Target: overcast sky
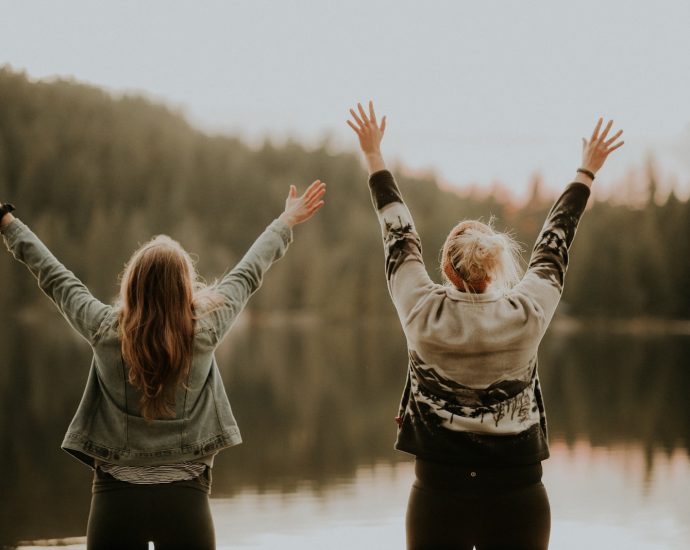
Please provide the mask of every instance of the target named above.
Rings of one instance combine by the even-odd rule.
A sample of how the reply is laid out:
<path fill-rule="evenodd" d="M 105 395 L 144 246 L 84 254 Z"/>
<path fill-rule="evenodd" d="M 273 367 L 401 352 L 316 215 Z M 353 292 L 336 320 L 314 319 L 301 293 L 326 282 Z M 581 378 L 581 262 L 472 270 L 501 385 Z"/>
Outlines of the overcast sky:
<path fill-rule="evenodd" d="M 580 162 L 580 137 L 588 135 L 599 114 L 613 118 L 625 131 L 626 144 L 600 174 L 600 187 L 612 186 L 629 171 L 643 165 L 648 154 L 654 152 L 663 175 L 675 175 L 684 190 L 690 185 L 690 8 L 689 0 L 638 2 L 627 0 L 405 1 L 401 0 L 287 1 L 62 0 L 0 0 L 0 60 L 35 77 L 69 76 L 119 92 L 140 91 L 183 110 L 193 123 L 207 130 L 241 134 L 251 140 L 292 135 L 312 144 L 329 135 L 338 148 L 355 148 L 355 141 L 344 121 L 350 104 L 372 98 L 389 121 L 383 152 L 415 169 L 434 168 L 446 182 L 461 184 L 473 182 L 488 187 L 498 179 L 520 194 L 533 173 L 541 172 L 549 186 L 562 186 Z"/>

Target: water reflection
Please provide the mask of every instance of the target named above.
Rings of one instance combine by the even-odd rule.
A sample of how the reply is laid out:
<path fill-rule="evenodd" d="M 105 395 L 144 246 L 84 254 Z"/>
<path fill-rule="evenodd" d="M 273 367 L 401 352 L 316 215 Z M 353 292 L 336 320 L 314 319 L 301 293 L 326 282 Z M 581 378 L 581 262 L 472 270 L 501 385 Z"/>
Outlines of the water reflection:
<path fill-rule="evenodd" d="M 350 530 L 348 542 L 361 537 L 384 537 L 377 548 L 402 548 L 402 515 L 412 473 L 406 457 L 392 450 L 395 428 L 393 420 L 405 375 L 406 354 L 402 333 L 394 322 L 333 326 L 250 326 L 245 322 L 224 342 L 218 358 L 245 444 L 220 454 L 214 472 L 214 505 L 220 544 L 239 544 L 238 532 L 260 547 L 289 547 L 288 540 L 303 541 L 301 548 L 310 548 L 309 538 Z M 540 371 L 545 393 L 553 455 L 544 467 L 554 510 L 554 548 L 568 548 L 557 537 L 587 525 L 619 528 L 632 537 L 631 522 L 654 531 L 664 517 L 673 536 L 684 537 L 682 518 L 690 514 L 690 504 L 678 487 L 687 487 L 690 477 L 687 452 L 690 447 L 690 403 L 686 396 L 690 375 L 685 363 L 690 355 L 690 338 L 677 336 L 630 336 L 592 331 L 565 333 L 554 331 L 545 339 L 540 356 Z M 61 438 L 79 400 L 89 364 L 89 350 L 56 316 L 39 312 L 11 319 L 0 333 L 0 348 L 5 356 L 0 374 L 0 396 L 5 414 L 0 417 L 0 469 L 11 474 L 0 477 L 0 545 L 23 540 L 84 535 L 90 497 L 90 472 L 59 449 Z M 274 546 L 261 546 L 256 537 L 262 532 Z M 300 526 L 304 517 L 304 528 L 284 529 L 280 525 Z M 287 536 L 279 545 L 270 537 Z M 375 547 L 363 541 L 362 548 Z"/>
<path fill-rule="evenodd" d="M 543 343 L 540 355 L 540 371 L 545 393 L 548 417 L 552 427 L 552 435 L 571 443 L 584 438 L 594 446 L 609 446 L 634 442 L 640 442 L 646 454 L 649 468 L 656 450 L 671 452 L 677 448 L 690 449 L 690 404 L 687 398 L 687 390 L 690 386 L 690 371 L 687 367 L 690 356 L 690 339 L 686 336 L 670 336 L 608 333 L 592 330 L 563 336 L 553 332 Z"/>
<path fill-rule="evenodd" d="M 687 548 L 690 543 L 690 494 L 687 490 L 690 479 L 690 462 L 687 450 L 677 449 L 671 453 L 661 450 L 655 451 L 650 457 L 643 445 L 634 443 L 616 444 L 607 448 L 593 446 L 585 439 L 570 445 L 558 441 L 552 442 L 552 458 L 545 463 L 545 482 L 549 490 L 553 515 L 558 521 L 553 531 L 552 544 L 553 548 Z"/>
<path fill-rule="evenodd" d="M 545 479 L 551 495 L 553 520 L 551 547 L 557 550 L 609 550 L 613 548 L 640 550 L 686 548 L 690 539 L 687 523 L 690 501 L 686 488 L 690 475 L 690 463 L 686 452 L 678 450 L 669 457 L 664 452 L 655 457 L 653 474 L 649 484 L 635 483 L 643 478 L 646 467 L 645 453 L 640 445 L 606 450 L 592 447 L 584 440 L 571 447 L 556 441 L 552 459 L 545 464 Z M 280 497 L 243 492 L 233 498 L 214 501 L 219 546 L 226 548 L 251 548 L 257 550 L 295 550 L 309 548 L 399 550 L 404 547 L 404 510 L 414 472 L 410 462 L 361 468 L 345 486 L 330 486 L 323 495 L 316 495 L 311 487 L 303 487 L 296 493 Z"/>
<path fill-rule="evenodd" d="M 404 549 L 403 516 L 413 470 L 409 461 L 393 465 L 387 464 L 360 468 L 351 479 L 319 490 L 307 483 L 294 493 L 259 495 L 250 491 L 240 493 L 231 499 L 216 499 L 212 504 L 219 548 L 300 549 L 323 548 Z"/>

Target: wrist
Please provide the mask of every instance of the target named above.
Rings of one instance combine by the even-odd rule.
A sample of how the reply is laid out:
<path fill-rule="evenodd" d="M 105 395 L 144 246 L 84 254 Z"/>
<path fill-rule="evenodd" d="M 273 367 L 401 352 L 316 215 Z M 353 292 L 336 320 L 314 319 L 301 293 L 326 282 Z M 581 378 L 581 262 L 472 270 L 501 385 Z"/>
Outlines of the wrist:
<path fill-rule="evenodd" d="M 372 152 L 365 152 L 365 158 L 369 174 L 382 170 L 386 169 L 385 163 L 382 156 L 380 151 L 374 151 Z"/>
<path fill-rule="evenodd" d="M 587 169 L 578 169 L 575 176 L 573 180 L 575 182 L 582 183 L 590 187 L 592 186 L 594 180 L 590 175 L 580 170 L 585 170 L 591 173 L 591 171 Z"/>
<path fill-rule="evenodd" d="M 295 224 L 287 213 L 283 212 L 278 218 L 281 222 L 285 223 L 288 227 L 292 228 Z"/>

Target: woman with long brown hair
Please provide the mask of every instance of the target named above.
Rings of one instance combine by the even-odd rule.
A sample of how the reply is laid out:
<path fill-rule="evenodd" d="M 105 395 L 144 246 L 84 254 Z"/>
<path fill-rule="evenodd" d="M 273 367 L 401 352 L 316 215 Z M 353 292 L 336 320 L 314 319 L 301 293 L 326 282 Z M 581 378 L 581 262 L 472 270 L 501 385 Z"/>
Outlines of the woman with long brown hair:
<path fill-rule="evenodd" d="M 190 255 L 171 237 L 157 236 L 139 248 L 128 262 L 122 278 L 119 302 L 109 306 L 94 298 L 77 277 L 64 267 L 26 225 L 12 216 L 13 206 L 0 204 L 0 231 L 10 252 L 34 274 L 39 285 L 73 327 L 92 347 L 93 359 L 84 394 L 61 447 L 95 471 L 92 501 L 87 530 L 88 549 L 146 549 L 151 540 L 157 549 L 215 549 L 215 537 L 208 499 L 214 457 L 219 451 L 242 442 L 216 363 L 213 352 L 259 285 L 267 269 L 284 254 L 292 238 L 292 227 L 311 218 L 324 203 L 325 184 L 317 180 L 300 197 L 291 185 L 284 212 L 268 226 L 237 265 L 217 283 L 206 286 L 199 281 Z"/>
<path fill-rule="evenodd" d="M 449 550 L 546 549 L 550 534 L 550 506 L 542 478 L 541 462 L 549 456 L 544 405 L 537 369 L 537 348 L 554 314 L 563 289 L 569 249 L 589 196 L 594 177 L 611 152 L 622 146 L 621 130 L 609 137 L 612 121 L 603 128 L 600 118 L 589 140 L 583 139 L 582 164 L 549 213 L 532 253 L 526 273 L 521 277 L 518 246 L 509 235 L 496 232 L 491 226 L 472 219 L 460 222 L 450 232 L 443 247 L 440 268 L 446 284 L 435 284 L 427 273 L 421 250 L 421 241 L 396 182 L 386 167 L 379 147 L 387 125 L 385 116 L 379 124 L 371 102 L 368 108 L 351 109 L 348 123 L 357 135 L 369 170 L 369 186 L 383 235 L 387 283 L 407 340 L 409 359 L 406 384 L 399 411 L 396 449 L 415 455 L 415 480 L 409 497 L 406 521 L 408 550 Z"/>

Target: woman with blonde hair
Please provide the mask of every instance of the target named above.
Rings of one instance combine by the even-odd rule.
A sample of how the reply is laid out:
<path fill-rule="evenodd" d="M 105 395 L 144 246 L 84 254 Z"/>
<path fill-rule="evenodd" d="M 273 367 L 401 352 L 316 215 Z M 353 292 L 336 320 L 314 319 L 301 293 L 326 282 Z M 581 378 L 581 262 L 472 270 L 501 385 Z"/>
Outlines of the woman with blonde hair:
<path fill-rule="evenodd" d="M 385 116 L 379 125 L 371 102 L 367 113 L 360 103 L 348 123 L 357 135 L 369 170 L 369 186 L 382 229 L 388 287 L 406 336 L 409 358 L 407 379 L 397 420 L 399 426 L 396 448 L 414 455 L 416 478 L 409 497 L 406 520 L 408 550 L 547 549 L 550 531 L 550 505 L 542 480 L 541 462 L 549 456 L 545 412 L 537 369 L 537 349 L 554 313 L 562 292 L 569 248 L 588 199 L 594 177 L 610 153 L 622 145 L 620 130 L 608 139 L 612 121 L 601 132 L 601 118 L 588 141 L 583 139 L 582 163 L 574 178 L 554 204 L 539 235 L 524 276 L 520 274 L 518 247 L 509 236 L 497 232 L 489 225 L 476 221 L 462 221 L 452 229 L 443 246 L 441 268 L 446 284 L 433 284 L 424 266 L 420 240 L 393 176 L 387 171 L 379 148 L 386 126 Z"/>
<path fill-rule="evenodd" d="M 91 508 L 87 530 L 87 548 L 91 550 L 109 549 L 146 549 L 151 540 L 157 549 L 215 549 L 215 537 L 208 499 L 214 457 L 219 451 L 242 442 L 213 353 L 261 282 L 266 270 L 283 255 L 292 239 L 292 227 L 311 218 L 324 203 L 325 184 L 317 180 L 298 198 L 296 188 L 291 185 L 284 212 L 265 229 L 238 264 L 215 285 L 202 285 L 188 253 L 172 238 L 159 235 L 139 248 L 128 262 L 122 278 L 119 302 L 113 306 L 98 301 L 72 272 L 66 269 L 27 226 L 12 216 L 13 205 L 0 205 L 0 228 L 9 251 L 35 275 L 39 285 L 74 329 L 92 346 L 93 359 L 84 394 L 61 447 L 95 471 Z"/>

